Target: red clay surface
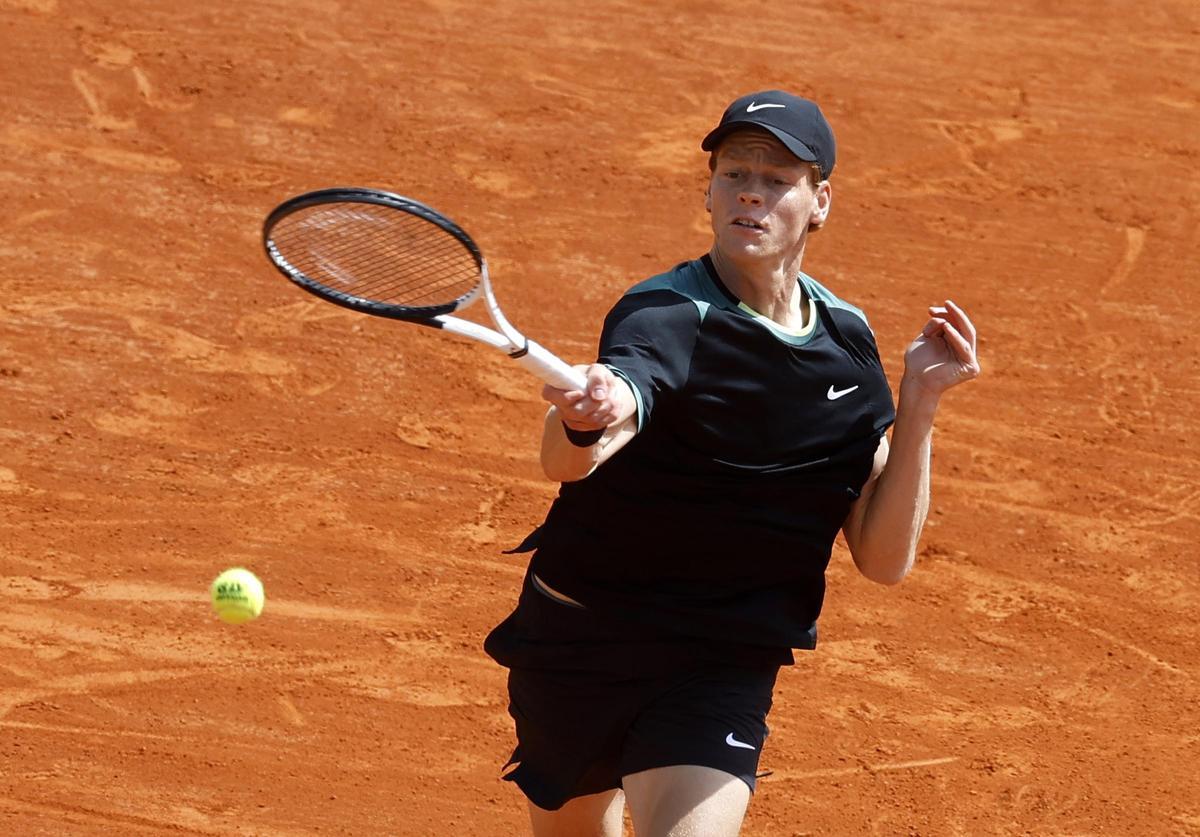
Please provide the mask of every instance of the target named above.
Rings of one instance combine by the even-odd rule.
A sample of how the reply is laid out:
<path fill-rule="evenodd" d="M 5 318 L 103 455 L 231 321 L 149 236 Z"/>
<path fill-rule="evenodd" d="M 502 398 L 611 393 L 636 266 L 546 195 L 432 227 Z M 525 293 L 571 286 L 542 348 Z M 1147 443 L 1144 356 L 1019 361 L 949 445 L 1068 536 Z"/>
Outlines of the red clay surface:
<path fill-rule="evenodd" d="M 523 800 L 497 777 L 511 747 L 502 672 L 481 653 L 482 636 L 514 603 L 523 559 L 500 554 L 539 521 L 554 492 L 535 462 L 542 407 L 534 381 L 490 349 L 313 302 L 273 273 L 258 248 L 259 220 L 293 192 L 339 184 L 381 186 L 424 199 L 460 220 L 490 254 L 499 295 L 514 322 L 572 361 L 589 360 L 604 312 L 628 284 L 707 249 L 702 136 L 734 95 L 778 85 L 820 100 L 841 141 L 832 218 L 810 248 L 807 269 L 870 313 L 893 381 L 927 304 L 950 296 L 969 308 L 982 333 L 986 377 L 946 398 L 935 442 L 934 504 L 917 571 L 898 589 L 858 579 L 844 551 L 835 554 L 821 648 L 784 673 L 746 835 L 1200 834 L 1197 413 L 1200 402 L 1194 332 L 1200 253 L 1200 14 L 1195 3 L 934 2 L 765 4 L 590 2 L 101 2 L 97 0 L 0 0 L 0 195 L 0 830 L 7 834 L 506 835 L 524 831 Z M 263 618 L 238 629 L 217 622 L 205 597 L 212 576 L 239 563 L 259 573 L 270 597 Z"/>

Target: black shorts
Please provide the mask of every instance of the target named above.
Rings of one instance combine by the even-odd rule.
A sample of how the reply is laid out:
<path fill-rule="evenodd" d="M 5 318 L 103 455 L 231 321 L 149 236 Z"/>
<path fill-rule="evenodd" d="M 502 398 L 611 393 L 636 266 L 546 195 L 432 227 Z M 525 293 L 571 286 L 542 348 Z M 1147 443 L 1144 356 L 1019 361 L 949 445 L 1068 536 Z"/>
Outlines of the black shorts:
<path fill-rule="evenodd" d="M 517 611 L 490 635 L 485 647 L 492 656 L 509 668 L 509 711 L 514 720 L 518 744 L 508 766 L 516 765 L 504 778 L 515 782 L 536 806 L 555 811 L 572 798 L 619 788 L 624 776 L 649 769 L 677 765 L 697 765 L 719 769 L 743 780 L 753 792 L 761 752 L 769 731 L 766 723 L 779 664 L 741 664 L 697 654 L 695 648 L 679 642 L 673 654 L 670 639 L 645 644 L 597 621 L 590 611 L 561 603 L 536 590 L 527 579 Z"/>

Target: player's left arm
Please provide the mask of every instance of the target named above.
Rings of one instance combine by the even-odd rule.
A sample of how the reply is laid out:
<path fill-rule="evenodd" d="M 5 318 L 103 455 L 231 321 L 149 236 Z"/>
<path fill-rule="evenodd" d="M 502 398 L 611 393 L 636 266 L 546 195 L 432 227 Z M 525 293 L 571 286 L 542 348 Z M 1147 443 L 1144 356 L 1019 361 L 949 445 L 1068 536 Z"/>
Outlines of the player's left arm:
<path fill-rule="evenodd" d="M 904 578 L 914 563 L 918 541 L 928 512 L 930 489 L 930 454 L 934 418 L 941 396 L 950 388 L 980 375 L 976 329 L 964 311 L 949 300 L 943 305 L 929 308 L 931 317 L 905 354 L 905 367 L 891 439 L 881 438 L 871 473 L 842 528 L 856 566 L 865 577 L 883 584 L 896 584 Z"/>

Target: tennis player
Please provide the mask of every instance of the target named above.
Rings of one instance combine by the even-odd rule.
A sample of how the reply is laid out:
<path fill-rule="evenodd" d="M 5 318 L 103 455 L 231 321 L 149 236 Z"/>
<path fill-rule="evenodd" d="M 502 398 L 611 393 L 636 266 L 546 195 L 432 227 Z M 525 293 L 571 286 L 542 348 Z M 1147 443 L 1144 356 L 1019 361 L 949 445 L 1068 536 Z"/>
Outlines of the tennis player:
<path fill-rule="evenodd" d="M 975 329 L 964 311 L 950 300 L 936 305 L 907 353 L 895 404 L 865 314 L 801 271 L 808 236 L 829 218 L 835 151 L 833 132 L 816 103 L 773 89 L 738 98 L 700 145 L 710 153 L 711 180 L 705 197 L 714 235 L 709 253 L 631 287 L 607 315 L 586 393 L 549 388 L 541 454 L 544 471 L 563 485 L 544 522 L 519 549 L 534 552 L 515 611 L 486 640 L 487 653 L 509 669 L 510 710 L 518 738 L 508 775 L 528 797 L 534 835 L 620 835 L 625 803 L 639 837 L 737 835 L 755 783 L 777 671 L 794 662 L 792 649 L 814 649 L 832 544 L 841 530 L 860 573 L 881 584 L 896 584 L 909 572 L 928 507 L 931 432 L 940 397 L 951 387 L 979 375 Z"/>

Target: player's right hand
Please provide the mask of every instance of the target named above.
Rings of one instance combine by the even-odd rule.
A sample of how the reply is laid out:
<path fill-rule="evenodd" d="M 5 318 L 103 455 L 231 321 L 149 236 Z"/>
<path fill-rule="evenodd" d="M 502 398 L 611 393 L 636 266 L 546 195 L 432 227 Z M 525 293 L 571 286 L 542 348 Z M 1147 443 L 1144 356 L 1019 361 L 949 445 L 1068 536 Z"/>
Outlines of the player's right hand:
<path fill-rule="evenodd" d="M 572 429 L 582 431 L 601 430 L 626 420 L 636 412 L 636 401 L 627 383 L 601 363 L 573 367 L 587 378 L 587 392 L 576 390 L 563 390 L 547 385 L 543 387 L 542 398 L 556 407 L 564 423 Z"/>

